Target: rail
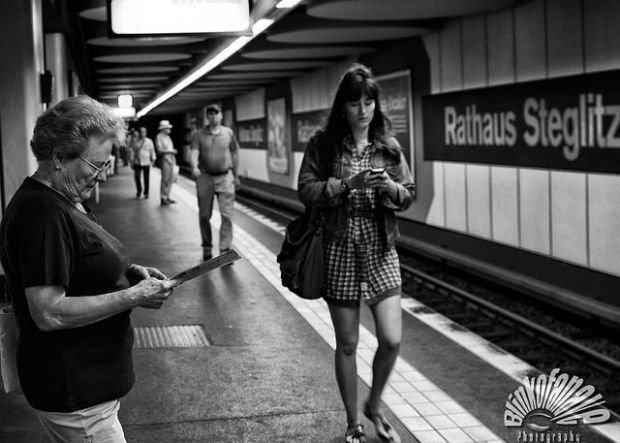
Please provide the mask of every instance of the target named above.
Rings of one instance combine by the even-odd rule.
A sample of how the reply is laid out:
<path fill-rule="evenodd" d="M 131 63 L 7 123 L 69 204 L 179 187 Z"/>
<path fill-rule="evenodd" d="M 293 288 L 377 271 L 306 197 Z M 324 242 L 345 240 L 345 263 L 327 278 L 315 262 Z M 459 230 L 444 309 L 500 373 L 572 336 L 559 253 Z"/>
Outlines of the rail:
<path fill-rule="evenodd" d="M 524 317 L 509 311 L 473 294 L 463 290 L 432 276 L 406 265 L 400 265 L 403 270 L 426 283 L 442 289 L 461 298 L 487 312 L 496 316 L 495 318 L 511 326 L 516 326 L 529 335 L 538 337 L 542 341 L 549 345 L 560 345 L 572 354 L 596 369 L 604 372 L 609 375 L 615 371 L 620 371 L 620 362 L 603 354 L 593 350 L 573 340 L 531 321 Z"/>

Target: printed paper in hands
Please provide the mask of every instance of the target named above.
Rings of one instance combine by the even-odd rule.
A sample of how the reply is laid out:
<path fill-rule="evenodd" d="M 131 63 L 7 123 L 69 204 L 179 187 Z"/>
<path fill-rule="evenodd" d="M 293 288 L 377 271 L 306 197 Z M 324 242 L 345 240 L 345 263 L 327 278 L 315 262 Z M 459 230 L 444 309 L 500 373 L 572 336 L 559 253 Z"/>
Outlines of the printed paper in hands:
<path fill-rule="evenodd" d="M 206 272 L 232 263 L 242 257 L 233 249 L 232 249 L 220 255 L 179 273 L 169 279 L 173 288 L 178 286 L 185 282 L 195 278 Z"/>

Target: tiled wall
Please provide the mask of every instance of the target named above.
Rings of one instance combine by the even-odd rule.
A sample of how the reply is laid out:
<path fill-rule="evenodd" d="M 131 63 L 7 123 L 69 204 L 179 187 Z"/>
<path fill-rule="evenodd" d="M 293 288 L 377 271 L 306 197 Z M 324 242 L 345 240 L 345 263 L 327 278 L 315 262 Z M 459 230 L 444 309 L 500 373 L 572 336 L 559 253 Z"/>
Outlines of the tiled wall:
<path fill-rule="evenodd" d="M 433 199 L 426 219 L 427 223 L 535 252 L 620 276 L 620 192 L 620 175 L 601 174 L 440 162 L 433 163 Z M 431 67 L 431 93 L 437 93 L 550 78 L 620 68 L 620 40 L 617 29 L 620 18 L 620 2 L 613 0 L 535 0 L 520 5 L 514 9 L 451 20 L 442 30 L 424 37 Z"/>

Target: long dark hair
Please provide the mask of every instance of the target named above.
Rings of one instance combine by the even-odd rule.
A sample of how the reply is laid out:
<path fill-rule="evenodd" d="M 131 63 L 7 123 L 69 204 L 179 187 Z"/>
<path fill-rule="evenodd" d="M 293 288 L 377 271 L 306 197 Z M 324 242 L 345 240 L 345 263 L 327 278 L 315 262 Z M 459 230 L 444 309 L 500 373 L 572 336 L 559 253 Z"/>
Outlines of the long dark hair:
<path fill-rule="evenodd" d="M 379 97 L 380 89 L 369 68 L 356 62 L 344 73 L 340 80 L 328 118 L 325 128 L 317 134 L 319 144 L 321 164 L 325 167 L 329 166 L 342 147 L 342 142 L 344 138 L 351 134 L 351 129 L 345 113 L 345 106 L 347 102 L 360 100 L 364 94 L 375 101 L 375 107 L 374 114 L 369 126 L 369 140 L 378 140 L 394 157 L 399 158 L 400 152 L 393 146 L 386 142 L 388 130 L 392 127 L 389 120 L 382 111 Z"/>

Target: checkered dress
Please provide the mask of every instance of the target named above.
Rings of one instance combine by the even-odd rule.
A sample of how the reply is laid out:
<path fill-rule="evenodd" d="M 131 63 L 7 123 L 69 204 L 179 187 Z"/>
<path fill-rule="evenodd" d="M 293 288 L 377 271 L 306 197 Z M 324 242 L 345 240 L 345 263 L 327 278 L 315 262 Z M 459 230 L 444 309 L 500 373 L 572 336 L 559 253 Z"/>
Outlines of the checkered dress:
<path fill-rule="evenodd" d="M 378 224 L 374 217 L 349 216 L 347 234 L 343 239 L 326 241 L 325 253 L 327 276 L 326 298 L 339 302 L 353 302 L 361 300 L 371 305 L 386 297 L 386 293 L 400 292 L 401 280 L 398 255 L 394 247 L 388 247 L 382 243 Z M 375 190 L 369 188 L 351 190 L 348 197 L 352 209 L 372 212 L 375 207 Z M 371 143 L 360 156 L 353 148 L 352 175 L 371 168 L 371 159 L 375 151 L 375 147 Z"/>

